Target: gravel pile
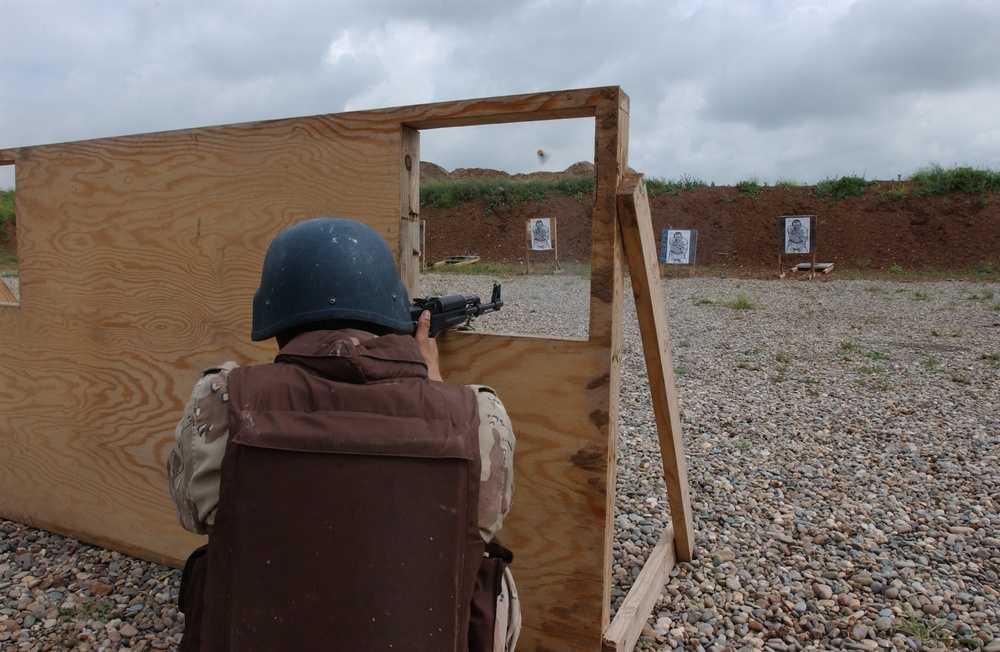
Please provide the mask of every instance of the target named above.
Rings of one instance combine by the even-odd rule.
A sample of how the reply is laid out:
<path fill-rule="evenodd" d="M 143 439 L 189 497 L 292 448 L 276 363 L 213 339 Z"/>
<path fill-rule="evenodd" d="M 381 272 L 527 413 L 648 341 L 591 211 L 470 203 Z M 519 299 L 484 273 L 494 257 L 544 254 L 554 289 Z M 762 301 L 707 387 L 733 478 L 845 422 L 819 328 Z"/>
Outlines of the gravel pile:
<path fill-rule="evenodd" d="M 637 650 L 962 649 L 1000 651 L 1000 285 L 974 282 L 891 283 L 886 281 L 673 279 L 664 283 L 698 549 L 695 562 L 677 564 Z M 179 572 L 6 521 L 0 521 L 0 650 L 172 649 L 180 638 L 183 620 L 175 608 Z M 619 606 L 669 516 L 638 330 L 627 289 L 617 495 L 613 610 Z M 567 275 L 503 278 L 505 308 L 478 321 L 478 329 L 582 337 L 587 329 L 587 282 Z M 424 294 L 473 293 L 489 296 L 490 278 L 426 275 Z"/>

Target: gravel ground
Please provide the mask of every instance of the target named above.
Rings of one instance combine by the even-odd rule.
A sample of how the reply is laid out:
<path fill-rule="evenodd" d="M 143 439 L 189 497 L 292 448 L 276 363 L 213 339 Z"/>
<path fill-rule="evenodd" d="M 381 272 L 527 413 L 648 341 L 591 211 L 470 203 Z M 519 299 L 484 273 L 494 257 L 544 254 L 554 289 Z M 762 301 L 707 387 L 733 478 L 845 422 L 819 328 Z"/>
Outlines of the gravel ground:
<path fill-rule="evenodd" d="M 966 282 L 898 283 L 884 281 L 683 279 L 664 282 L 698 550 L 696 560 L 676 566 L 637 650 L 968 649 L 1000 652 L 1000 373 L 1000 284 Z M 173 649 L 180 638 L 183 620 L 175 608 L 179 572 L 7 521 L 0 521 L 0 650 L 61 650 Z M 627 299 L 616 513 L 614 609 L 620 604 L 669 515 L 635 317 Z M 480 329 L 580 337 L 585 335 L 587 282 L 566 275 L 504 278 L 504 310 L 479 320 Z M 424 293 L 489 292 L 489 278 L 426 275 Z"/>

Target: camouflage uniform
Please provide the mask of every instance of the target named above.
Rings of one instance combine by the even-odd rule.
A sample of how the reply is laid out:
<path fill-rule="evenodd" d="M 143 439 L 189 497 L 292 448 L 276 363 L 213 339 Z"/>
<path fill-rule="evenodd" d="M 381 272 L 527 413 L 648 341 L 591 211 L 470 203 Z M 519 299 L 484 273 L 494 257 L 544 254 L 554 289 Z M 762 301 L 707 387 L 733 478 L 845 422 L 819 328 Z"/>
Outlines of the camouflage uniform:
<path fill-rule="evenodd" d="M 229 437 L 228 374 L 239 365 L 230 361 L 220 366 L 206 369 L 194 388 L 175 431 L 175 443 L 169 454 L 167 465 L 170 492 L 175 505 L 179 522 L 185 529 L 198 534 L 212 534 L 219 497 L 220 472 Z M 488 544 L 502 527 L 503 520 L 510 508 L 513 490 L 513 457 L 515 438 L 506 410 L 496 393 L 490 387 L 471 385 L 477 399 L 480 421 L 478 436 L 481 458 L 481 469 L 478 518 L 480 536 Z M 505 568 L 498 602 L 494 650 L 513 650 L 520 630 L 520 610 L 516 588 L 509 570 Z"/>

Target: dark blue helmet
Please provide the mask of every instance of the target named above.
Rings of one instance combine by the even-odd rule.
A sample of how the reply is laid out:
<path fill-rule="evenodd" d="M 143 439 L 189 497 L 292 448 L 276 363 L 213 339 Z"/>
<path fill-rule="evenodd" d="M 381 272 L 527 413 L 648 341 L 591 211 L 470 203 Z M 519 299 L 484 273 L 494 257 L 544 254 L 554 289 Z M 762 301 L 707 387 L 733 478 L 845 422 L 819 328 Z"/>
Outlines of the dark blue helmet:
<path fill-rule="evenodd" d="M 407 291 L 398 276 L 391 250 L 383 237 L 371 227 L 352 220 L 339 218 L 318 218 L 299 223 L 280 233 L 271 243 L 265 255 L 260 286 L 254 296 L 251 339 L 255 341 L 267 339 L 283 331 L 314 322 L 330 320 L 348 320 L 375 324 L 395 332 L 410 333 L 412 329 Z"/>

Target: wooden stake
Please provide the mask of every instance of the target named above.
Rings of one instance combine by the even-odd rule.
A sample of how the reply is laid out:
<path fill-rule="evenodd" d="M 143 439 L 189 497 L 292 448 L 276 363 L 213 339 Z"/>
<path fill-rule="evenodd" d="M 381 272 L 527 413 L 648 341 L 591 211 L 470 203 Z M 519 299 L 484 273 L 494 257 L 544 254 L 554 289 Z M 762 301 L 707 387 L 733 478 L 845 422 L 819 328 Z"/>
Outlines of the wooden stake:
<path fill-rule="evenodd" d="M 525 274 L 530 276 L 530 263 L 531 241 L 531 224 L 529 219 L 525 223 L 525 233 L 526 237 L 525 244 Z"/>

